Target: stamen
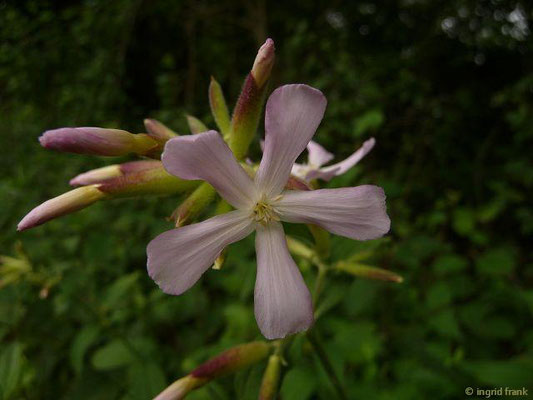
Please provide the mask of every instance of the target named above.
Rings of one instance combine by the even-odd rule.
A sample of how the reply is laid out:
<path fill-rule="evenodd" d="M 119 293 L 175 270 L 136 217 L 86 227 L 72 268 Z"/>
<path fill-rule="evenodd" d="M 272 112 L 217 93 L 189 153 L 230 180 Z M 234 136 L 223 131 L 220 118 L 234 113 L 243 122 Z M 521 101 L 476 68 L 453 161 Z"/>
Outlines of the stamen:
<path fill-rule="evenodd" d="M 279 214 L 271 204 L 263 199 L 257 202 L 252 211 L 252 217 L 255 221 L 265 225 L 272 220 L 276 221 L 280 220 Z"/>

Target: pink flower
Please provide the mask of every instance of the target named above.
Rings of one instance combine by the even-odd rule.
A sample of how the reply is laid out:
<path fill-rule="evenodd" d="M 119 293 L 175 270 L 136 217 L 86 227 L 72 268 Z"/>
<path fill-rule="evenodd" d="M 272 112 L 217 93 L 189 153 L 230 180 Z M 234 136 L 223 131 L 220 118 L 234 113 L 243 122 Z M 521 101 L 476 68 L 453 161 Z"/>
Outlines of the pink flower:
<path fill-rule="evenodd" d="M 292 174 L 307 181 L 314 179 L 321 179 L 327 182 L 334 177 L 345 173 L 355 165 L 372 150 L 375 144 L 375 139 L 371 138 L 364 142 L 362 146 L 348 158 L 338 163 L 323 167 L 323 165 L 328 163 L 334 158 L 333 154 L 329 152 L 316 142 L 310 141 L 307 146 L 308 154 L 308 164 L 301 164 L 295 163 L 292 168 Z"/>
<path fill-rule="evenodd" d="M 306 191 L 284 190 L 294 162 L 312 138 L 323 116 L 327 101 L 321 92 L 306 85 L 285 85 L 273 92 L 266 105 L 265 126 L 266 136 L 264 152 L 259 168 L 253 181 L 239 164 L 219 134 L 215 131 L 175 138 L 168 141 L 162 156 L 163 163 L 168 172 L 184 179 L 200 179 L 209 182 L 236 210 L 213 217 L 205 221 L 165 232 L 150 242 L 147 249 L 149 274 L 165 293 L 178 295 L 190 288 L 211 265 L 224 248 L 256 231 L 255 238 L 258 268 L 255 287 L 255 316 L 261 332 L 269 339 L 280 338 L 309 328 L 314 321 L 311 296 L 299 270 L 289 253 L 281 221 L 316 224 L 333 233 L 359 240 L 377 239 L 389 231 L 390 223 L 386 211 L 384 190 L 376 186 L 369 185 L 347 188 Z"/>

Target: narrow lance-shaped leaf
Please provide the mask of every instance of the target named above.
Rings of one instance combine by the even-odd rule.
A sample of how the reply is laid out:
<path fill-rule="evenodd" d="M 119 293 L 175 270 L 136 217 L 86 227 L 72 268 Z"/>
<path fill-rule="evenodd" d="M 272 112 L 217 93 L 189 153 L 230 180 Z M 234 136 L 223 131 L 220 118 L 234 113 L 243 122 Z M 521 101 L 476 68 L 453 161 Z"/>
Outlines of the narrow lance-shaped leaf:
<path fill-rule="evenodd" d="M 211 76 L 211 81 L 209 87 L 209 99 L 211 111 L 217 125 L 221 132 L 226 139 L 230 133 L 230 117 L 229 112 L 222 89 L 219 83 Z"/>
<path fill-rule="evenodd" d="M 186 115 L 187 122 L 190 130 L 192 134 L 196 134 L 204 132 L 208 130 L 207 126 L 201 121 L 197 118 L 191 115 Z"/>

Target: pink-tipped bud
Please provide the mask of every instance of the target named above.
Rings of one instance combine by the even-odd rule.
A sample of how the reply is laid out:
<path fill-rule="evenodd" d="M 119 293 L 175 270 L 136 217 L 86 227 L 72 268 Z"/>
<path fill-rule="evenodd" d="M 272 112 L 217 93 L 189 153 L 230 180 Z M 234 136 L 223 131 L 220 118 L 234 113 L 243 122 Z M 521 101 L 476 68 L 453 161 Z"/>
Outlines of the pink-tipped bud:
<path fill-rule="evenodd" d="M 82 209 L 105 197 L 105 195 L 94 185 L 74 189 L 70 191 L 43 203 L 35 208 L 22 219 L 18 225 L 17 230 L 22 231 L 42 224 L 50 220 Z"/>
<path fill-rule="evenodd" d="M 152 400 L 179 400 L 184 399 L 187 394 L 192 390 L 206 383 L 206 380 L 193 377 L 193 376 L 188 375 L 176 381 L 166 388 L 166 389 Z"/>
<path fill-rule="evenodd" d="M 39 139 L 42 146 L 49 149 L 80 154 L 85 154 L 105 156 L 120 156 L 135 153 L 142 155 L 148 155 L 157 150 L 159 143 L 146 134 L 132 134 L 126 131 L 117 129 L 108 129 L 93 127 L 80 127 L 78 128 L 63 128 L 46 131 Z"/>
<path fill-rule="evenodd" d="M 150 136 L 159 141 L 163 141 L 165 142 L 170 139 L 174 137 L 178 136 L 178 134 L 159 121 L 155 119 L 144 119 L 144 124 L 147 131 Z"/>
<path fill-rule="evenodd" d="M 264 44 L 261 47 L 258 52 L 252 68 L 251 72 L 259 88 L 263 86 L 270 76 L 271 71 L 274 63 L 275 55 L 275 47 L 273 39 L 268 38 Z"/>
<path fill-rule="evenodd" d="M 159 394 L 154 400 L 179 400 L 184 398 L 187 393 L 206 384 L 211 380 L 229 374 L 256 363 L 267 357 L 272 348 L 271 345 L 264 342 L 253 342 L 239 345 L 227 350 L 215 357 L 207 361 L 186 376 L 176 381 Z"/>
<path fill-rule="evenodd" d="M 115 164 L 92 170 L 78 175 L 69 181 L 70 186 L 77 186 L 88 185 L 102 182 L 106 180 L 149 169 L 161 167 L 161 161 L 153 160 L 134 161 L 121 164 Z"/>
<path fill-rule="evenodd" d="M 69 181 L 70 186 L 80 186 L 92 184 L 100 182 L 114 177 L 121 176 L 120 166 L 117 164 L 115 164 L 92 170 L 78 175 Z"/>

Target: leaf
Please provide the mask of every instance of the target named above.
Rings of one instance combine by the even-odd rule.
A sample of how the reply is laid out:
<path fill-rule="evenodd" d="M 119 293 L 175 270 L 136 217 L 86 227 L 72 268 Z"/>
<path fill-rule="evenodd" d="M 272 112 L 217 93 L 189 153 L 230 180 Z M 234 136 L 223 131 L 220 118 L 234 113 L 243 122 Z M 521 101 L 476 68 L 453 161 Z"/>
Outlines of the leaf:
<path fill-rule="evenodd" d="M 515 267 L 515 257 L 513 253 L 510 249 L 504 247 L 490 250 L 477 259 L 476 266 L 479 272 L 490 275 L 507 274 L 512 272 Z"/>
<path fill-rule="evenodd" d="M 149 399 L 154 397 L 166 387 L 166 380 L 162 369 L 156 364 L 152 362 L 139 362 L 131 365 L 128 370 L 129 390 L 130 397 L 133 399 Z"/>
<path fill-rule="evenodd" d="M 8 399 L 16 390 L 22 377 L 23 367 L 24 362 L 21 343 L 15 342 L 4 346 L 2 351 L 0 354 L 0 387 L 4 398 Z"/>
<path fill-rule="evenodd" d="M 129 364 L 135 360 L 135 356 L 130 348 L 121 340 L 117 339 L 102 347 L 93 354 L 92 363 L 95 369 L 100 370 L 109 370 Z"/>
<path fill-rule="evenodd" d="M 81 373 L 83 366 L 83 360 L 86 353 L 88 349 L 98 338 L 100 334 L 100 329 L 96 326 L 92 325 L 84 328 L 77 334 L 72 344 L 70 352 L 70 361 L 72 366 L 78 375 Z"/>
<path fill-rule="evenodd" d="M 305 400 L 311 397 L 315 390 L 317 385 L 315 375 L 311 369 L 301 366 L 290 369 L 283 379 L 280 391 L 282 399 L 292 399 Z"/>
<path fill-rule="evenodd" d="M 355 128 L 354 132 L 357 137 L 361 136 L 368 131 L 377 129 L 383 124 L 384 120 L 384 115 L 382 111 L 378 109 L 374 109 L 366 112 L 356 119 L 355 124 Z"/>
<path fill-rule="evenodd" d="M 102 302 L 103 306 L 109 309 L 111 309 L 119 305 L 121 301 L 128 297 L 136 283 L 140 275 L 138 271 L 136 271 L 118 279 L 107 289 L 106 294 Z"/>
<path fill-rule="evenodd" d="M 465 369 L 477 378 L 481 383 L 495 387 L 508 387 L 516 389 L 527 387 L 531 384 L 531 377 L 533 377 L 533 361 L 525 359 L 523 360 L 514 359 L 503 361 L 476 361 L 466 362 Z"/>
<path fill-rule="evenodd" d="M 465 269 L 468 264 L 465 258 L 455 254 L 447 254 L 438 257 L 433 264 L 433 270 L 437 273 L 442 273 L 442 274 L 458 272 Z"/>

